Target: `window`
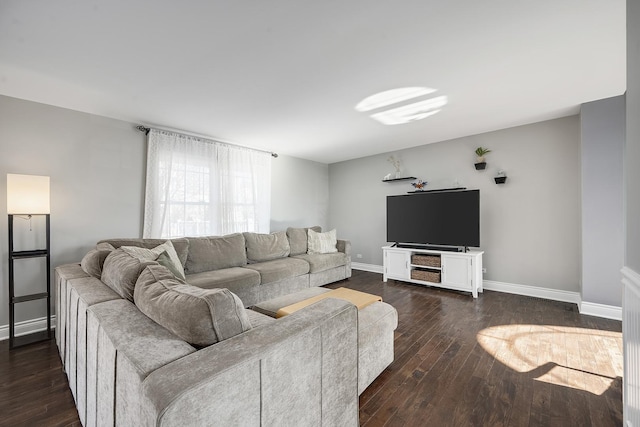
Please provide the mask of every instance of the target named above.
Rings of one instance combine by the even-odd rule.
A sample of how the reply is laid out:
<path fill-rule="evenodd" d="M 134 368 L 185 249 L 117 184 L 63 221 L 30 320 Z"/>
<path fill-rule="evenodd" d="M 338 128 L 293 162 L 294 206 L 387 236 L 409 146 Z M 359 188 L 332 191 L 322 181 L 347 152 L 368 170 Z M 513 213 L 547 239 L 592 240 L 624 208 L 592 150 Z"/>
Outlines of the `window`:
<path fill-rule="evenodd" d="M 271 154 L 175 133 L 151 129 L 149 133 L 148 145 L 144 227 L 143 237 L 152 238 L 168 238 L 185 236 L 221 235 L 237 232 L 251 231 L 256 232 L 268 232 L 270 219 L 270 194 Z"/>

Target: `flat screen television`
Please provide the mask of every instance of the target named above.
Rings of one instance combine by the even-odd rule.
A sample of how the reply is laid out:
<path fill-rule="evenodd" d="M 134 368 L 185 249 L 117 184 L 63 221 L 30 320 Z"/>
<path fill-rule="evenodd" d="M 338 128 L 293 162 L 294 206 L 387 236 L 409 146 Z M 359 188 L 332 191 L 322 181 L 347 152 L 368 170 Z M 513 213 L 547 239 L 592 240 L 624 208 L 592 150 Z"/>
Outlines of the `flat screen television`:
<path fill-rule="evenodd" d="M 401 244 L 422 245 L 427 246 L 480 247 L 480 195 L 479 190 L 466 190 L 464 191 L 449 191 L 416 193 L 387 197 L 387 241 Z"/>

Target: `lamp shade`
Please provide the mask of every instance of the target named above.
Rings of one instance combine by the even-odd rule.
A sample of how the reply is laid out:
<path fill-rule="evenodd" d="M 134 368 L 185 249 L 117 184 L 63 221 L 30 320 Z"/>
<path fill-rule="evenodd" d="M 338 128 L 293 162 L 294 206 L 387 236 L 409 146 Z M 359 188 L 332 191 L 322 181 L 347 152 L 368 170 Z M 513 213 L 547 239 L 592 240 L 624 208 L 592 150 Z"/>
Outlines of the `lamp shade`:
<path fill-rule="evenodd" d="M 7 174 L 7 210 L 8 214 L 16 214 L 20 215 L 33 214 L 50 214 L 50 178 L 46 176 Z"/>

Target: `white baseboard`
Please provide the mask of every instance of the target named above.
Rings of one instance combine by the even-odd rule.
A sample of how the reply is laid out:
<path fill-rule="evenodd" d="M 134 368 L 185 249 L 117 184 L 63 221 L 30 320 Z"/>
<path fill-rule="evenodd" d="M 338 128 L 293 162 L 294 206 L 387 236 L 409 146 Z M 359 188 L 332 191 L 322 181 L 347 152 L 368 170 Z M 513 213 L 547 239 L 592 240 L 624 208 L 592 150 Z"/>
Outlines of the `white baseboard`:
<path fill-rule="evenodd" d="M 622 321 L 622 307 L 601 304 L 582 301 L 579 305 L 579 311 L 581 314 Z"/>
<path fill-rule="evenodd" d="M 484 290 L 489 290 L 520 295 L 540 298 L 563 302 L 573 303 L 579 305 L 581 300 L 579 292 L 564 291 L 546 288 L 524 285 L 514 284 L 494 281 L 484 280 L 483 283 Z"/>
<path fill-rule="evenodd" d="M 36 332 L 45 331 L 47 326 L 46 317 L 39 318 L 18 322 L 16 322 L 15 327 L 15 335 L 20 336 L 30 334 Z M 9 338 L 9 324 L 0 326 L 0 341 L 5 340 Z M 51 321 L 52 329 L 55 329 L 55 320 L 56 316 L 52 314 Z"/>
<path fill-rule="evenodd" d="M 370 272 L 375 273 L 383 274 L 384 271 L 383 266 L 363 263 L 352 262 L 351 267 L 353 268 L 352 269 Z"/>

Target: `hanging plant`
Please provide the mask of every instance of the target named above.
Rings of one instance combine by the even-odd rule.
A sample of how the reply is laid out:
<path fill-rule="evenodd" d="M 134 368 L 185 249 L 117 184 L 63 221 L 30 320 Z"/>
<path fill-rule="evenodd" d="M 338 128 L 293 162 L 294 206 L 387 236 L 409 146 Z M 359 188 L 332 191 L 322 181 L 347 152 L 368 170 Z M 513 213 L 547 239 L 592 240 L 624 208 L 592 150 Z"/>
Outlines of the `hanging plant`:
<path fill-rule="evenodd" d="M 475 153 L 477 157 L 475 165 L 476 170 L 481 170 L 485 169 L 486 165 L 485 159 L 485 155 L 491 152 L 491 150 L 481 147 L 477 147 L 475 151 Z"/>

